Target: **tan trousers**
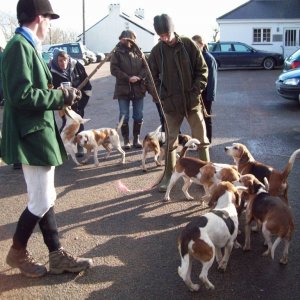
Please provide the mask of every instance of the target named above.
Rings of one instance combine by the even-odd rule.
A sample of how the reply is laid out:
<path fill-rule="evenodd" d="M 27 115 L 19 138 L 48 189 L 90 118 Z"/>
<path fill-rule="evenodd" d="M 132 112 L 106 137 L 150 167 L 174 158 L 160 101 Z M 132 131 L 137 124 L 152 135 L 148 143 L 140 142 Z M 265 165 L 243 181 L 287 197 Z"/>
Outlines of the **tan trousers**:
<path fill-rule="evenodd" d="M 209 142 L 206 131 L 206 127 L 202 110 L 194 110 L 189 112 L 186 118 L 189 125 L 190 125 L 192 137 L 198 139 L 201 144 L 208 144 Z M 170 113 L 165 113 L 166 119 L 168 125 L 169 133 L 169 150 L 171 151 L 177 148 L 178 144 L 178 140 L 177 139 L 179 131 L 185 116 L 177 113 L 172 112 Z"/>

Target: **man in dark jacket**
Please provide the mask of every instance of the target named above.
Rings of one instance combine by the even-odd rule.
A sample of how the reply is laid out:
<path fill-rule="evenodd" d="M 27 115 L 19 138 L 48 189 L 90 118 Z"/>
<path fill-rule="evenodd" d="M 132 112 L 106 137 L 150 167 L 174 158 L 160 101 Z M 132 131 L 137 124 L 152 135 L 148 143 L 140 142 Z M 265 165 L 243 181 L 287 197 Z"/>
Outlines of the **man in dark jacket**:
<path fill-rule="evenodd" d="M 17 6 L 17 16 L 20 26 L 16 29 L 16 33 L 4 49 L 1 73 L 5 100 L 3 121 L 1 151 L 3 161 L 8 164 L 21 163 L 27 187 L 29 201 L 27 206 L 19 218 L 13 238 L 13 242 L 6 259 L 7 264 L 13 268 L 18 268 L 23 275 L 30 277 L 40 277 L 47 273 L 46 267 L 36 262 L 27 250 L 27 243 L 37 223 L 42 233 L 44 241 L 49 251 L 49 268 L 51 273 L 58 274 L 65 272 L 79 272 L 93 265 L 91 259 L 76 258 L 67 253 L 60 244 L 54 209 L 56 194 L 54 183 L 55 166 L 61 165 L 67 156 L 56 125 L 53 111 L 62 109 L 64 105 L 70 106 L 81 98 L 80 93 L 76 88 L 51 89 L 52 77 L 50 71 L 37 50 L 49 30 L 50 20 L 60 18 L 53 12 L 50 2 L 46 0 L 19 0 Z"/>
<path fill-rule="evenodd" d="M 191 39 L 177 35 L 174 31 L 174 25 L 171 18 L 167 14 L 163 14 L 154 18 L 154 28 L 160 39 L 158 43 L 152 50 L 149 57 L 149 64 L 158 93 L 161 100 L 169 131 L 168 139 L 169 147 L 166 160 L 167 162 L 164 177 L 159 186 L 159 191 L 164 192 L 168 186 L 174 165 L 176 161 L 176 148 L 178 144 L 178 132 L 185 117 L 190 125 L 192 137 L 197 138 L 201 143 L 199 151 L 201 160 L 209 161 L 209 153 L 208 149 L 209 141 L 206 134 L 206 129 L 201 105 L 200 96 L 201 92 L 206 88 L 208 72 L 207 66 L 201 52 Z"/>
<path fill-rule="evenodd" d="M 205 89 L 202 93 L 202 97 L 204 105 L 208 115 L 212 115 L 212 102 L 216 99 L 217 83 L 217 71 L 218 67 L 215 59 L 211 53 L 209 53 L 207 46 L 200 35 L 196 35 L 191 38 L 196 42 L 202 52 L 203 56 L 208 67 L 208 78 L 207 85 Z M 212 117 L 205 117 L 205 120 L 207 132 L 207 136 L 210 142 L 212 142 Z"/>

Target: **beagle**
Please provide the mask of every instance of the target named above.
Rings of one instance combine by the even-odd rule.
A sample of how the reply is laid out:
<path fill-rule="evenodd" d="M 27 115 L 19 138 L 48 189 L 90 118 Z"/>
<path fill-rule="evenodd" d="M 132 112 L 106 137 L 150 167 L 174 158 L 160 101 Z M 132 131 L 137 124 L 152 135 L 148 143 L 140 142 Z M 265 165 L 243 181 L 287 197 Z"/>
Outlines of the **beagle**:
<path fill-rule="evenodd" d="M 164 197 L 164 201 L 170 201 L 170 193 L 177 180 L 182 177 L 184 181 L 184 186 L 183 184 L 182 190 L 188 200 L 194 199 L 188 192 L 189 188 L 193 182 L 200 185 L 203 185 L 205 191 L 205 195 L 202 199 L 202 201 L 209 198 L 213 186 L 220 182 L 224 175 L 225 178 L 226 169 L 221 174 L 220 171 L 224 168 L 232 168 L 232 166 L 227 164 L 209 163 L 211 162 L 203 161 L 194 157 L 185 157 L 185 154 L 189 146 L 194 144 L 198 145 L 201 143 L 196 139 L 190 139 L 183 148 L 177 161 Z M 231 171 L 228 170 L 229 174 Z"/>
<path fill-rule="evenodd" d="M 268 248 L 263 254 L 265 256 L 271 254 L 272 259 L 274 259 L 274 251 L 282 239 L 284 243 L 283 255 L 279 262 L 283 264 L 288 264 L 288 254 L 289 246 L 294 229 L 294 220 L 290 209 L 286 203 L 282 201 L 280 197 L 270 195 L 263 184 L 252 174 L 241 175 L 239 182 L 248 189 L 249 196 L 247 201 L 246 214 L 245 239 L 244 250 L 250 250 L 250 223 L 254 220 L 262 225 L 262 233 Z M 272 245 L 272 236 L 276 236 L 276 239 Z"/>
<path fill-rule="evenodd" d="M 81 117 L 81 116 L 71 109 L 67 108 L 63 110 L 63 114 L 65 115 L 66 119 L 66 123 L 63 129 L 60 134 L 62 140 L 65 148 L 68 154 L 70 154 L 73 160 L 76 164 L 77 165 L 81 165 L 78 161 L 76 157 L 74 147 L 76 143 L 75 138 L 80 126 L 80 124 L 84 124 L 90 120 L 91 119 L 85 119 Z M 60 110 L 60 114 L 62 113 Z"/>
<path fill-rule="evenodd" d="M 165 132 L 161 132 L 161 124 L 156 130 L 147 134 L 146 135 L 143 141 L 142 163 L 142 168 L 144 172 L 147 172 L 146 161 L 147 154 L 150 152 L 154 152 L 154 161 L 158 167 L 162 165 L 162 159 L 164 158 L 165 152 L 165 147 L 162 146 L 164 146 L 166 141 L 166 137 Z M 184 147 L 184 146 L 192 137 L 186 134 L 179 134 L 178 137 L 178 144 Z M 195 145 L 190 145 L 193 146 L 196 148 Z"/>
<path fill-rule="evenodd" d="M 99 166 L 99 161 L 97 156 L 100 146 L 102 146 L 106 149 L 107 153 L 105 157 L 106 159 L 110 154 L 114 147 L 121 155 L 121 159 L 120 163 L 123 164 L 125 163 L 125 151 L 122 149 L 119 136 L 118 131 L 121 127 L 123 122 L 123 118 L 122 118 L 116 128 L 105 128 L 85 130 L 78 133 L 76 137 L 76 141 L 80 146 L 84 147 L 87 151 L 83 160 L 82 163 L 86 164 L 92 151 L 94 156 L 94 162 L 95 166 Z"/>
<path fill-rule="evenodd" d="M 222 181 L 228 181 L 232 183 L 238 181 L 240 177 L 240 175 L 236 169 L 235 166 L 225 165 L 227 164 L 221 164 L 207 163 L 207 164 L 200 168 L 200 184 L 202 184 L 205 191 L 205 195 L 202 197 L 202 201 L 206 201 L 209 202 L 213 191 L 217 184 Z"/>
<path fill-rule="evenodd" d="M 162 146 L 165 142 L 165 132 L 161 132 L 161 124 L 155 131 L 148 133 L 145 137 L 143 141 L 142 164 L 142 168 L 144 172 L 147 172 L 147 168 L 145 163 L 147 154 L 150 152 L 154 152 L 154 162 L 155 162 L 157 166 L 161 166 L 161 164 L 164 154 L 164 149 Z"/>
<path fill-rule="evenodd" d="M 208 272 L 216 258 L 218 265 L 218 269 L 225 271 L 227 266 L 228 262 L 238 231 L 238 219 L 236 207 L 238 200 L 238 188 L 229 182 L 222 182 L 217 185 L 212 199 L 216 200 L 215 208 L 211 211 L 199 217 L 193 221 L 187 224 L 181 233 L 178 240 L 178 247 L 181 260 L 181 264 L 178 268 L 178 273 L 190 290 L 195 291 L 199 291 L 199 284 L 194 284 L 191 279 L 192 261 L 192 257 L 202 263 L 202 269 L 199 277 L 207 289 L 215 289 L 214 285 L 208 280 Z M 224 248 L 224 255 L 222 255 L 221 248 Z"/>
<path fill-rule="evenodd" d="M 293 167 L 296 157 L 300 153 L 300 149 L 295 150 L 290 157 L 287 164 L 282 172 L 277 170 L 272 167 L 260 162 L 256 161 L 250 152 L 245 145 L 238 143 L 233 143 L 232 146 L 225 147 L 225 152 L 234 159 L 236 165 L 238 170 L 241 175 L 248 174 L 253 174 L 260 182 L 264 182 L 266 180 L 263 178 L 267 178 L 269 184 L 269 188 L 268 192 L 273 196 L 280 196 L 287 204 L 288 200 L 287 194 L 288 190 L 288 184 L 287 179 L 289 174 Z"/>

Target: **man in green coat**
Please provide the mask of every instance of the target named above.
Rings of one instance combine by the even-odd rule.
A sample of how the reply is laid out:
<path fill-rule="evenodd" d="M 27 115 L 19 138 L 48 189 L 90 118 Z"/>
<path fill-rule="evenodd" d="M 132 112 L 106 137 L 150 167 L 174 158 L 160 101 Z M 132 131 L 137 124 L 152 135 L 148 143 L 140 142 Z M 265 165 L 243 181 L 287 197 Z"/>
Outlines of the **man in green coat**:
<path fill-rule="evenodd" d="M 46 267 L 34 261 L 27 249 L 27 243 L 36 225 L 39 224 L 45 243 L 49 251 L 49 268 L 51 273 L 59 274 L 65 272 L 79 272 L 93 265 L 91 259 L 74 258 L 63 249 L 59 240 L 54 205 L 56 194 L 54 183 L 54 176 L 55 166 L 61 165 L 67 156 L 55 122 L 54 111 L 62 109 L 64 105 L 70 106 L 80 98 L 80 92 L 74 88 L 52 89 L 52 77 L 38 50 L 49 29 L 51 19 L 56 19 L 60 17 L 53 12 L 50 2 L 46 0 L 19 0 L 17 6 L 17 16 L 20 26 L 16 30 L 14 37 L 9 41 L 4 51 L 2 59 L 1 75 L 5 100 L 2 133 L 1 153 L 3 161 L 8 164 L 21 163 L 27 187 L 29 201 L 27 207 L 20 216 L 15 233 L 13 237 L 13 242 L 6 259 L 7 264 L 20 270 L 27 277 L 39 277 L 44 275 L 47 271 Z"/>
<path fill-rule="evenodd" d="M 193 139 L 197 138 L 200 142 L 199 156 L 201 160 L 209 161 L 209 142 L 206 132 L 206 128 L 202 111 L 200 95 L 207 85 L 208 69 L 201 52 L 191 39 L 175 34 L 173 20 L 167 14 L 162 14 L 154 17 L 154 29 L 160 38 L 158 43 L 152 48 L 149 58 L 149 64 L 151 71 L 162 105 L 168 127 L 168 138 L 169 147 L 166 158 L 165 174 L 159 186 L 159 192 L 165 192 L 170 181 L 173 168 L 176 162 L 176 150 L 178 143 L 178 133 L 185 117 L 190 126 Z"/>

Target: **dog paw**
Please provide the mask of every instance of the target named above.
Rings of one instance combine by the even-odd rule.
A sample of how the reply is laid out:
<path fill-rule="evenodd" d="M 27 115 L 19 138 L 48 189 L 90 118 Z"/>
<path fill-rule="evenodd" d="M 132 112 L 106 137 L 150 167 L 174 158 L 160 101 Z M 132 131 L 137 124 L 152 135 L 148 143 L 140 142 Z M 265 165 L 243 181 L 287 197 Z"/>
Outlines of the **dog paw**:
<path fill-rule="evenodd" d="M 250 246 L 246 245 L 243 247 L 243 251 L 250 251 Z"/>
<path fill-rule="evenodd" d="M 168 202 L 172 200 L 168 197 L 165 197 L 163 200 L 163 202 Z"/>
<path fill-rule="evenodd" d="M 200 287 L 200 285 L 199 284 L 195 284 L 191 283 L 190 287 L 189 285 L 189 290 L 193 292 L 198 291 Z"/>
<path fill-rule="evenodd" d="M 262 253 L 262 256 L 267 256 L 271 253 L 270 252 L 268 248 L 266 251 Z"/>
<path fill-rule="evenodd" d="M 280 259 L 280 263 L 286 265 L 288 262 L 288 258 L 289 257 L 285 256 Z"/>
<path fill-rule="evenodd" d="M 242 248 L 241 244 L 239 242 L 235 240 L 234 243 L 234 247 L 235 249 Z"/>

